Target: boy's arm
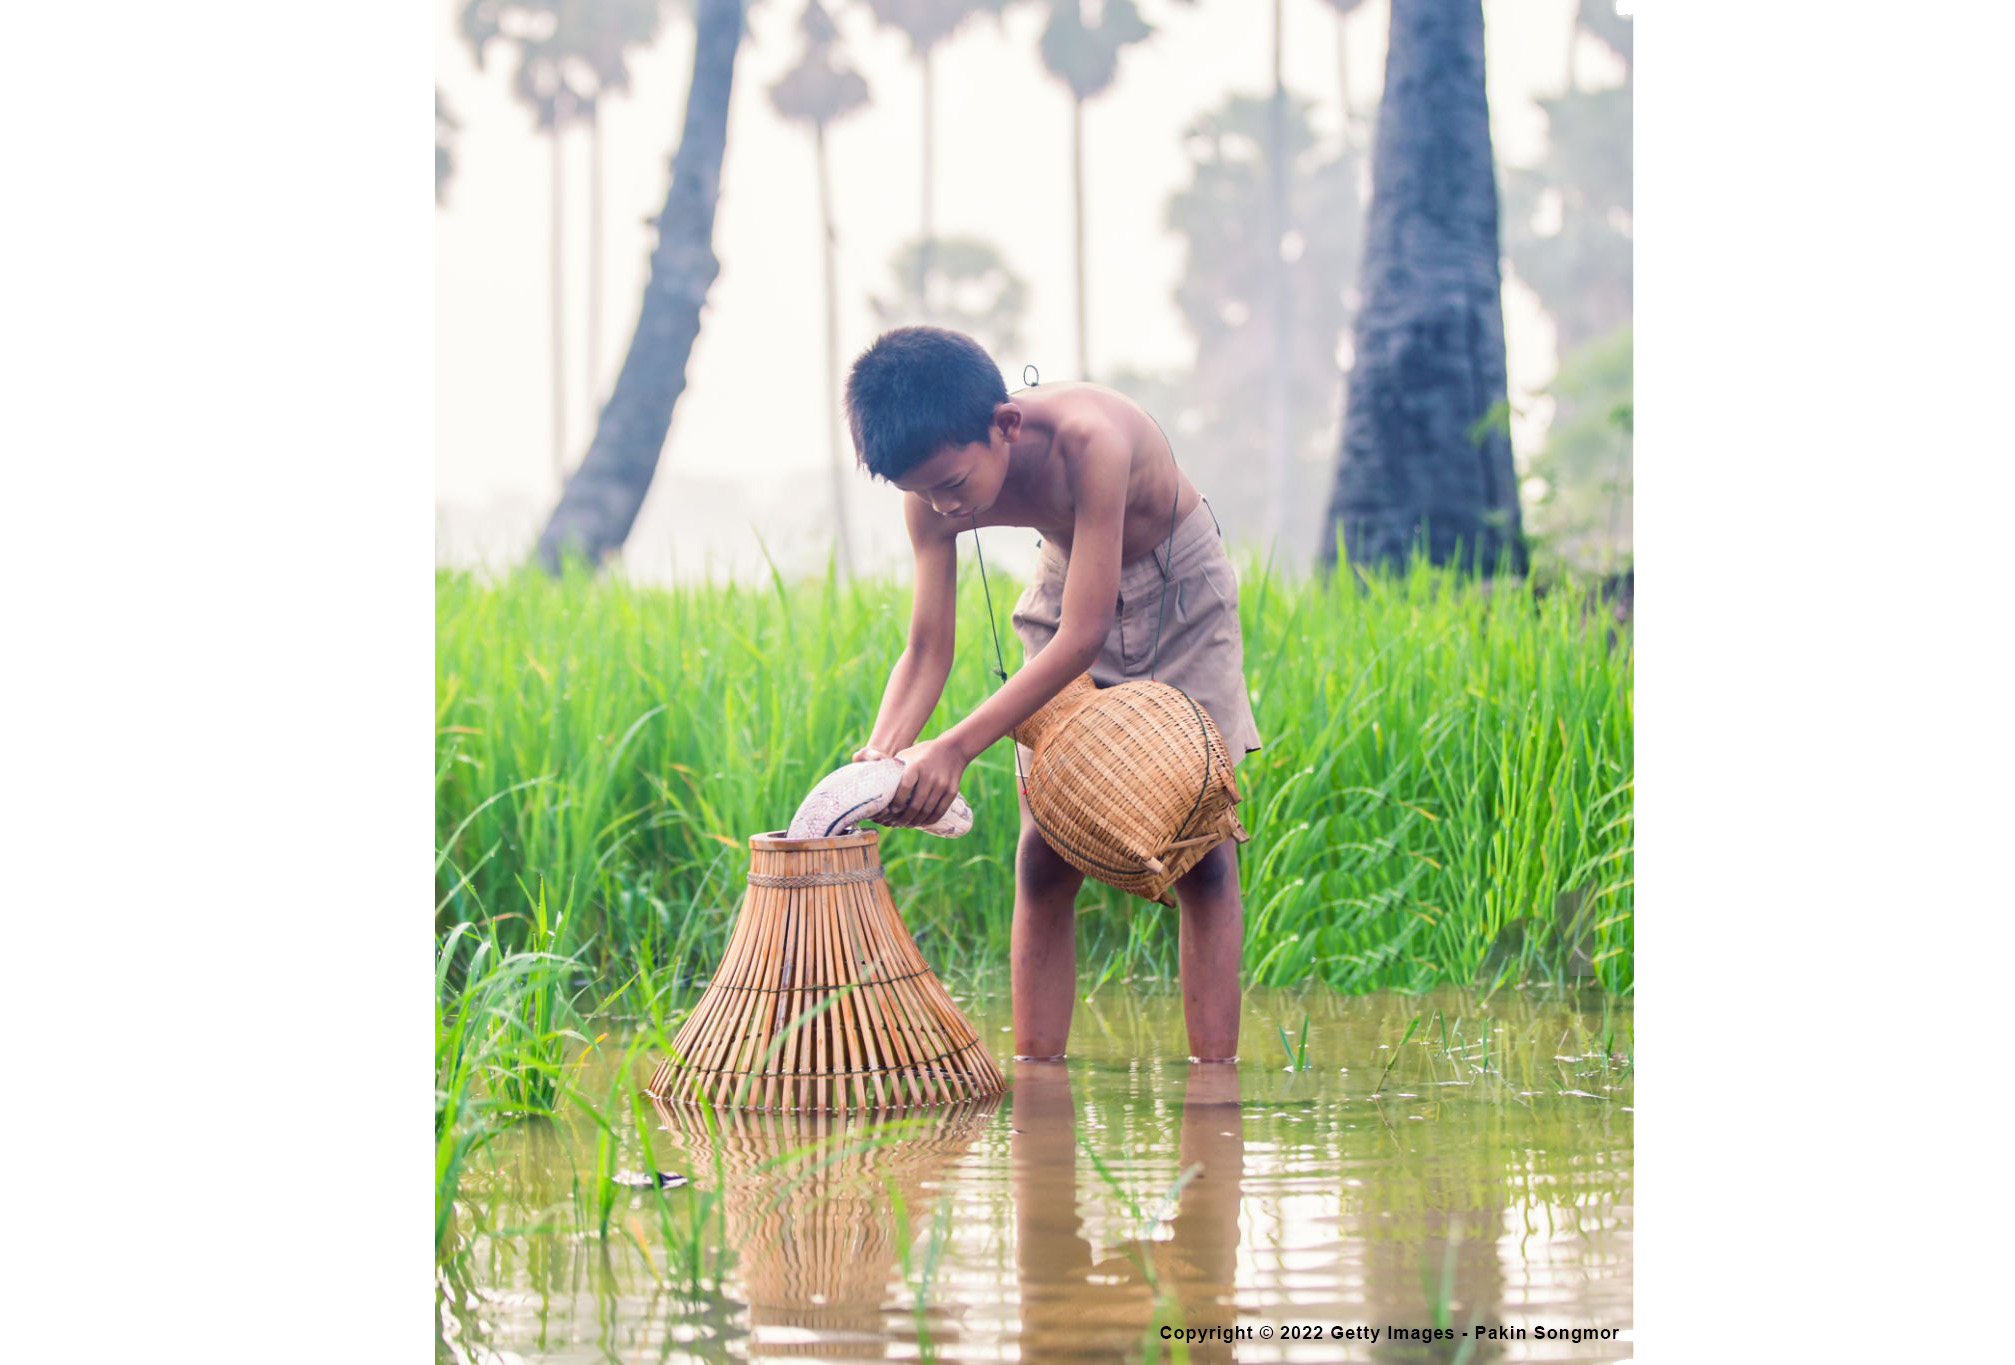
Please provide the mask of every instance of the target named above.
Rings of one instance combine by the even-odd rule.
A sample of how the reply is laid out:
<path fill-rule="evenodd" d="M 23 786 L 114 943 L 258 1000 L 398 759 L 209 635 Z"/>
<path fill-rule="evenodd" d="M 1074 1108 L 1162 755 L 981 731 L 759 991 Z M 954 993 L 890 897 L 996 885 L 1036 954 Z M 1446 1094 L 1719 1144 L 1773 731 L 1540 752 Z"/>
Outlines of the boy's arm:
<path fill-rule="evenodd" d="M 1110 630 L 1117 593 L 1130 460 L 1124 436 L 1115 430 L 1099 429 L 1088 435 L 1067 470 L 1075 511 L 1071 554 L 1064 587 L 1059 629 L 1049 644 L 974 711 L 931 743 L 951 750 L 948 757 L 913 758 L 895 799 L 883 816 L 909 817 L 887 823 L 930 823 L 942 815 L 956 791 L 957 776 L 978 755 L 1049 701 L 1065 684 L 1092 666 Z"/>
<path fill-rule="evenodd" d="M 956 523 L 936 515 L 916 494 L 904 494 L 905 521 L 916 561 L 912 616 L 905 650 L 893 667 L 867 748 L 891 756 L 912 745 L 940 699 L 952 663 L 955 639 Z"/>

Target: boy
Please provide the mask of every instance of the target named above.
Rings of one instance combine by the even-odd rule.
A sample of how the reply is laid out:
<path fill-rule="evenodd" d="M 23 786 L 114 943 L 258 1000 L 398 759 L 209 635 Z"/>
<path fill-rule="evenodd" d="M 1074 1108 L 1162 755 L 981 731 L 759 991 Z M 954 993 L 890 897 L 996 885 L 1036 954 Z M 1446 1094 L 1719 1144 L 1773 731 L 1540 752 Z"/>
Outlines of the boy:
<path fill-rule="evenodd" d="M 870 740 L 855 759 L 893 755 L 907 764 L 895 801 L 878 821 L 892 825 L 929 825 L 947 810 L 968 763 L 1087 669 L 1101 687 L 1150 673 L 1188 693 L 1211 715 L 1235 761 L 1260 746 L 1243 676 L 1236 579 L 1215 524 L 1152 419 L 1122 394 L 1088 383 L 1050 384 L 1008 395 L 995 362 L 967 336 L 934 327 L 903 327 L 884 334 L 853 363 L 845 401 L 858 459 L 872 474 L 903 489 L 905 518 L 917 566 L 907 647 L 893 668 Z M 1025 664 L 971 714 L 929 742 L 915 743 L 942 693 L 953 659 L 957 534 L 989 525 L 1028 526 L 1041 533 L 1042 566 L 1012 613 Z M 1075 993 L 1075 898 L 1084 878 L 1042 840 L 1018 791 L 1021 813 L 1011 945 L 1011 986 L 1017 1060 L 1054 1060 L 1064 1053 Z M 1192 1060 L 1236 1061 L 1242 928 L 1235 844 L 1228 838 L 1177 882 L 1180 971 Z"/>

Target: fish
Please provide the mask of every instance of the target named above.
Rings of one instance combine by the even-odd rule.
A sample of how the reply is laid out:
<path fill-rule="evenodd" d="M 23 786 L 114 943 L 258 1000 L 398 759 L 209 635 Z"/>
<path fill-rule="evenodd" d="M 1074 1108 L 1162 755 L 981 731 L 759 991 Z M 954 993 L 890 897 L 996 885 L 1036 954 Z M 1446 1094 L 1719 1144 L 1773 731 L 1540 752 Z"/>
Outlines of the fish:
<path fill-rule="evenodd" d="M 859 824 L 881 814 L 895 797 L 905 765 L 900 759 L 888 758 L 848 763 L 821 780 L 801 802 L 785 835 L 792 840 L 831 837 L 855 832 Z M 973 811 L 962 796 L 955 795 L 945 814 L 934 824 L 919 827 L 926 833 L 946 838 L 961 837 L 973 828 Z"/>

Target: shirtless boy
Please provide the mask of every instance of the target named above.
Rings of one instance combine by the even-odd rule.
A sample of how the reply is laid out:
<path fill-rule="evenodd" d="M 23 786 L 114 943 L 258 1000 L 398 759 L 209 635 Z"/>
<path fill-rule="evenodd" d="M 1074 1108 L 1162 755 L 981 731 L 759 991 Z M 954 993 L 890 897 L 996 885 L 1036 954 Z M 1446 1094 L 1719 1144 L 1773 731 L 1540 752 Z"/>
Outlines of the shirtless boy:
<path fill-rule="evenodd" d="M 971 338 L 939 328 L 908 327 L 886 332 L 854 362 L 845 400 L 858 460 L 874 475 L 899 487 L 917 568 L 907 645 L 892 671 L 871 737 L 855 759 L 895 756 L 907 764 L 900 789 L 882 824 L 931 824 L 947 810 L 967 765 L 1084 671 L 1101 687 L 1153 674 L 1186 692 L 1210 713 L 1235 761 L 1260 746 L 1243 675 L 1236 580 L 1208 506 L 1176 465 L 1163 433 L 1145 411 L 1117 392 L 1089 383 L 1046 384 L 1009 396 L 995 362 Z M 928 742 L 916 740 L 939 700 L 953 660 L 957 534 L 996 525 L 1031 527 L 1041 534 L 1042 564 L 1012 616 L 1026 662 L 970 714 Z M 1075 994 L 1075 900 L 1084 876 L 1048 847 L 1022 801 L 1011 940 L 1011 987 L 1017 1060 L 1055 1060 L 1064 1054 Z M 1192 1060 L 1236 1060 L 1242 920 L 1235 843 L 1226 839 L 1177 882 L 1180 974 Z"/>

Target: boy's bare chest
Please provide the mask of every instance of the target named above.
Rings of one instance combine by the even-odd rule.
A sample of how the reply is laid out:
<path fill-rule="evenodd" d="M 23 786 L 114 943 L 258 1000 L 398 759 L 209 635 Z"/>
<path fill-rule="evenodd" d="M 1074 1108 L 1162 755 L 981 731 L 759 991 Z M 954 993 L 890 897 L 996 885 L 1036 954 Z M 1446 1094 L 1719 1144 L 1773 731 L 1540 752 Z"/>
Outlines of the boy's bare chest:
<path fill-rule="evenodd" d="M 1122 534 L 1121 563 L 1130 563 L 1167 542 L 1173 524 L 1178 524 L 1195 506 L 1200 496 L 1176 468 L 1164 463 L 1159 477 L 1136 475 L 1129 489 Z M 1034 529 L 1046 541 L 1054 542 L 1063 556 L 1070 556 L 1076 521 L 1076 505 L 1060 466 L 1052 476 L 1027 487 L 1004 487 L 993 505 L 978 516 L 979 525 L 1023 526 Z"/>

